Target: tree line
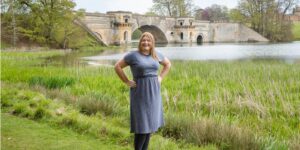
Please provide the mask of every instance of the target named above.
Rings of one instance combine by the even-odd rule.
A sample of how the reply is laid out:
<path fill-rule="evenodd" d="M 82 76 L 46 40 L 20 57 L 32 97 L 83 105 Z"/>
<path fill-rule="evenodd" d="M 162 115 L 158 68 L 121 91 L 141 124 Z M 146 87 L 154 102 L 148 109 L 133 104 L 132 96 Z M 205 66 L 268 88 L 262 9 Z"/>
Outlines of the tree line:
<path fill-rule="evenodd" d="M 243 23 L 259 33 L 272 41 L 289 41 L 293 39 L 293 36 L 291 30 L 292 24 L 288 19 L 287 21 L 287 16 L 297 4 L 300 1 L 296 0 L 239 0 L 237 7 L 233 9 L 229 9 L 225 6 L 217 5 L 215 4 L 209 7 L 203 8 L 198 7 L 194 4 L 193 0 L 153 0 L 154 4 L 150 11 L 145 14 L 152 15 L 161 15 L 175 17 L 183 17 L 190 16 L 200 20 L 208 20 L 212 22 L 219 21 L 227 22 L 230 21 Z"/>

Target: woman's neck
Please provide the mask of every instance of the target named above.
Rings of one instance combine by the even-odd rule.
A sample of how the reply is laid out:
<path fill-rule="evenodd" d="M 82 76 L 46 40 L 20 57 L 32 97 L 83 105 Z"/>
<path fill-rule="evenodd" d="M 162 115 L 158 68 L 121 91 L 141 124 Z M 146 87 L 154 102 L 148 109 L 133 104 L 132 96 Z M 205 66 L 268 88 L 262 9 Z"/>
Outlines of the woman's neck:
<path fill-rule="evenodd" d="M 147 51 L 144 50 L 139 51 L 144 55 L 150 55 L 150 51 L 145 50 Z"/>

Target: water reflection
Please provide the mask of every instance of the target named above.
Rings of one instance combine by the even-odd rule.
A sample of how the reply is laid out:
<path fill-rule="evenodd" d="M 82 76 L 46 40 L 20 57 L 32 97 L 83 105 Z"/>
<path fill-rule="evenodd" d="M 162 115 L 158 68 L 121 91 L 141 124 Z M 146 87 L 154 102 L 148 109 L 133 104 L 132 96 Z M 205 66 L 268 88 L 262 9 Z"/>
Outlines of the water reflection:
<path fill-rule="evenodd" d="M 208 61 L 206 60 L 234 61 L 251 60 L 255 61 L 260 59 L 273 60 L 279 60 L 291 64 L 300 62 L 300 40 L 299 42 L 285 43 L 279 43 L 275 44 L 269 43 L 203 43 L 202 45 L 192 44 L 157 44 L 155 49 L 162 53 L 167 57 L 172 60 L 193 60 Z M 45 66 L 50 65 L 67 67 L 68 66 L 84 66 L 88 65 L 93 66 L 112 66 L 117 60 L 121 58 L 129 51 L 136 50 L 139 43 L 132 43 L 134 44 L 124 45 L 119 47 L 114 50 L 109 49 L 104 51 L 77 51 L 67 52 L 62 56 L 47 57 L 42 65 Z"/>
<path fill-rule="evenodd" d="M 170 59 L 175 60 L 199 60 L 203 61 L 210 60 L 231 60 L 268 59 L 274 59 L 283 60 L 289 63 L 292 63 L 300 59 L 300 42 L 294 42 L 290 43 L 278 43 L 274 44 L 270 43 L 220 43 L 216 44 L 212 43 L 205 43 L 201 45 L 193 44 L 168 44 L 163 47 L 157 46 L 156 50 L 162 53 Z M 108 60 L 117 60 L 123 57 L 127 52 L 123 52 L 125 51 L 109 55 L 98 55 L 90 57 L 83 57 L 83 59 L 91 61 Z M 136 50 L 136 45 L 132 45 L 127 47 L 126 51 Z"/>

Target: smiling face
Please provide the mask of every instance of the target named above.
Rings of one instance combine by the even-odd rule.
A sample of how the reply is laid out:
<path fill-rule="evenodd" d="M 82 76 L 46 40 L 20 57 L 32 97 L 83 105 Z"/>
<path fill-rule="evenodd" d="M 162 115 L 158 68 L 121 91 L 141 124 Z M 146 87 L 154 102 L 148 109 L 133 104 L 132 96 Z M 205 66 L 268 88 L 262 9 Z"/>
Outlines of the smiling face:
<path fill-rule="evenodd" d="M 144 36 L 141 40 L 141 46 L 142 50 L 146 52 L 150 52 L 151 48 L 152 50 L 153 44 L 153 43 L 150 37 L 146 36 Z"/>
<path fill-rule="evenodd" d="M 144 32 L 141 37 L 140 39 L 139 46 L 139 51 L 145 52 L 148 53 L 148 52 L 151 53 L 152 53 L 152 52 L 154 48 L 154 38 L 152 34 L 148 32 Z"/>
<path fill-rule="evenodd" d="M 154 49 L 155 45 L 155 40 L 153 35 L 149 32 L 144 32 L 141 37 L 140 40 L 138 48 L 140 52 L 147 53 L 148 53 L 155 59 L 157 59 L 157 57 L 156 53 Z"/>

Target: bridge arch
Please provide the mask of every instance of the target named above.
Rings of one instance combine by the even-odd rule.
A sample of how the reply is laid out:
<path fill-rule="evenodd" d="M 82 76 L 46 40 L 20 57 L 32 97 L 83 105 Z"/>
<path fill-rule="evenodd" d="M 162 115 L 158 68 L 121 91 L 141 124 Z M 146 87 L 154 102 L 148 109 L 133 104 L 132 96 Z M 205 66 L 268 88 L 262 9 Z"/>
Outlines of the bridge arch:
<path fill-rule="evenodd" d="M 196 39 L 197 43 L 198 44 L 202 44 L 204 39 L 203 35 L 201 34 L 200 33 L 197 37 L 197 41 Z"/>
<path fill-rule="evenodd" d="M 139 27 L 132 30 L 133 32 L 131 33 L 134 33 L 134 31 L 139 30 L 143 33 L 145 32 L 149 32 L 154 36 L 155 42 L 155 43 L 162 44 L 168 43 L 167 37 L 166 36 L 164 32 L 158 27 L 154 25 L 143 25 Z"/>

